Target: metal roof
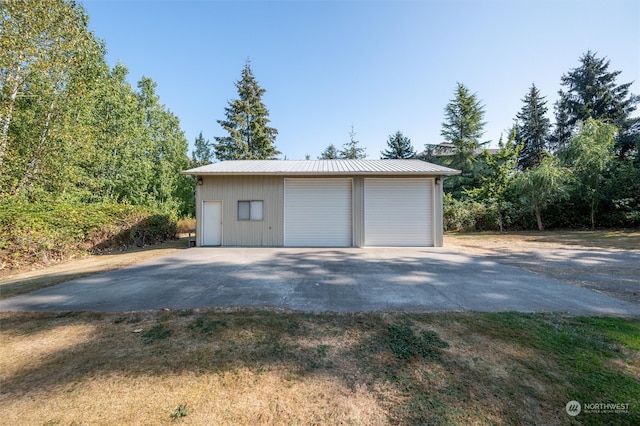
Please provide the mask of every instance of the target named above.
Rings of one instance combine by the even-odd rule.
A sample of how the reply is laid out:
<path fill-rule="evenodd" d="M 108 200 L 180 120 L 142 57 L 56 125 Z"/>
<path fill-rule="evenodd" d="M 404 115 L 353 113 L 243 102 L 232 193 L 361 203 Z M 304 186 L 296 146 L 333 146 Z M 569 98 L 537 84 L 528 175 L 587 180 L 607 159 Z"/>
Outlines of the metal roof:
<path fill-rule="evenodd" d="M 343 160 L 248 160 L 226 161 L 219 162 L 184 171 L 183 174 L 200 175 L 335 175 L 452 175 L 460 174 L 460 171 L 442 166 L 418 160 Z"/>

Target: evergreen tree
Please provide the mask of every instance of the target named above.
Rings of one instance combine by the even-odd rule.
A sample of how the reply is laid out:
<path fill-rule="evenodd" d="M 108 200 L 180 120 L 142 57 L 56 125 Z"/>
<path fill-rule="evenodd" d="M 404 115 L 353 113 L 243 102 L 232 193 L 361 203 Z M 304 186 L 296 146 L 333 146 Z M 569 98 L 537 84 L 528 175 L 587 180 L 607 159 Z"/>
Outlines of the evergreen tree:
<path fill-rule="evenodd" d="M 574 128 L 578 122 L 584 122 L 590 118 L 615 125 L 620 131 L 620 136 L 616 142 L 616 148 L 622 158 L 629 152 L 634 149 L 636 133 L 629 135 L 629 131 L 639 119 L 630 117 L 640 99 L 637 95 L 630 94 L 629 89 L 632 83 L 616 85 L 616 79 L 622 71 L 608 71 L 610 61 L 605 58 L 597 58 L 594 52 L 588 51 L 580 59 L 581 65 L 561 77 L 561 84 L 567 89 L 559 92 L 558 108 L 563 109 L 568 118 L 567 124 Z M 569 140 L 559 140 L 560 145 L 565 145 Z"/>
<path fill-rule="evenodd" d="M 344 144 L 342 150 L 339 151 L 339 158 L 344 159 L 362 159 L 366 158 L 365 148 L 359 147 L 359 142 L 355 138 L 355 133 L 352 127 L 349 133 L 350 138 L 349 142 Z"/>
<path fill-rule="evenodd" d="M 410 159 L 416 157 L 416 152 L 413 147 L 409 138 L 404 136 L 401 131 L 397 131 L 394 135 L 390 135 L 387 142 L 388 146 L 387 150 L 381 152 L 381 159 Z"/>
<path fill-rule="evenodd" d="M 484 109 L 476 95 L 469 92 L 468 88 L 461 83 L 457 83 L 454 97 L 447 105 L 445 109 L 445 120 L 442 124 L 441 134 L 446 141 L 453 146 L 453 153 L 443 158 L 444 165 L 460 170 L 462 174 L 446 178 L 445 183 L 445 190 L 453 193 L 455 197 L 460 197 L 463 193 L 463 189 L 469 189 L 480 184 L 479 176 L 481 165 L 478 161 L 478 153 L 481 147 L 489 142 L 479 142 L 483 132 L 484 122 L 482 121 L 484 116 Z M 436 148 L 436 153 L 440 153 L 441 149 Z"/>
<path fill-rule="evenodd" d="M 275 128 L 269 127 L 269 112 L 262 100 L 262 95 L 267 91 L 260 87 L 252 72 L 249 61 L 247 61 L 240 80 L 235 83 L 240 98 L 228 102 L 229 106 L 225 108 L 226 119 L 217 121 L 230 135 L 222 137 L 215 137 L 216 142 L 214 146 L 215 156 L 220 160 L 274 159 L 280 152 L 276 150 L 275 143 L 277 132 Z"/>
<path fill-rule="evenodd" d="M 331 144 L 324 150 L 318 158 L 319 159 L 337 159 L 339 158 L 339 154 L 337 149 L 335 145 Z"/>
<path fill-rule="evenodd" d="M 212 163 L 214 155 L 209 140 L 205 140 L 201 131 L 194 142 L 195 149 L 192 152 L 192 163 L 193 167 L 197 167 L 208 164 Z"/>
<path fill-rule="evenodd" d="M 483 128 L 486 123 L 482 121 L 484 116 L 484 108 L 481 104 L 476 95 L 470 93 L 468 88 L 461 83 L 457 83 L 454 97 L 447 105 L 445 109 L 445 120 L 442 124 L 441 136 L 449 143 L 453 145 L 455 149 L 450 161 L 450 166 L 461 170 L 463 176 L 469 174 L 472 170 L 477 156 L 476 151 L 488 142 L 480 142 L 480 138 L 484 133 Z"/>
<path fill-rule="evenodd" d="M 521 110 L 516 116 L 516 132 L 514 144 L 523 146 L 518 155 L 518 166 L 522 171 L 539 165 L 547 148 L 547 142 L 550 125 L 550 121 L 546 115 L 547 113 L 546 101 L 534 84 L 533 84 L 524 99 L 522 100 L 524 104 Z"/>

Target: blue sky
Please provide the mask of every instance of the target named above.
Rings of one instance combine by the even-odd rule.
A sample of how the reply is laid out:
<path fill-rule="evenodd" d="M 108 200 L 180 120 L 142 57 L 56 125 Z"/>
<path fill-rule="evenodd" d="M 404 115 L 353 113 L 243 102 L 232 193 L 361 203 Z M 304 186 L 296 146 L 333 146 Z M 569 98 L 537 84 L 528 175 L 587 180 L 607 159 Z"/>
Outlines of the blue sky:
<path fill-rule="evenodd" d="M 466 85 L 485 104 L 485 139 L 495 147 L 499 138 L 512 123 L 532 82 L 547 96 L 550 119 L 562 75 L 579 65 L 579 57 L 589 49 L 610 60 L 610 70 L 622 71 L 617 83 L 634 82 L 630 91 L 640 94 L 640 3 L 636 0 L 537 0 L 309 1 L 302 0 L 276 1 L 174 1 L 146 0 L 130 1 L 82 0 L 90 19 L 90 29 L 106 43 L 110 66 L 120 61 L 130 69 L 129 80 L 133 85 L 144 75 L 155 80 L 161 101 L 178 116 L 191 147 L 200 130 L 207 140 L 226 135 L 215 120 L 224 119 L 224 108 L 237 94 L 235 86 L 248 57 L 259 84 L 267 91 L 262 99 L 270 111 L 271 125 L 279 130 L 275 146 L 289 159 L 316 158 L 330 143 L 339 147 L 348 141 L 351 128 L 371 159 L 379 158 L 389 136 L 400 129 L 419 151 L 427 143 L 439 143 L 445 105 L 451 100 L 457 81 Z"/>

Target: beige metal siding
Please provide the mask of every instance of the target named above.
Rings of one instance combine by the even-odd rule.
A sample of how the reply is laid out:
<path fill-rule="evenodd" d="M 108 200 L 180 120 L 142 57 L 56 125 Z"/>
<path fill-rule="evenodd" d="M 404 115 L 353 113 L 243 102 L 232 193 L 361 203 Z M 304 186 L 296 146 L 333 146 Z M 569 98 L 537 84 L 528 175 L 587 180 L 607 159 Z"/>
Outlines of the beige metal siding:
<path fill-rule="evenodd" d="M 311 178 L 307 179 L 285 179 L 284 214 L 284 246 L 302 246 L 327 247 L 349 246 L 353 245 L 352 226 L 352 182 L 351 178 L 341 179 L 332 179 Z"/>
<path fill-rule="evenodd" d="M 353 178 L 353 232 L 353 246 L 360 247 L 364 246 L 364 214 L 365 216 L 364 207 L 364 178 L 359 176 Z"/>
<path fill-rule="evenodd" d="M 416 178 L 412 179 L 400 178 L 365 179 L 364 228 L 366 246 L 430 246 L 434 245 L 433 224 L 433 190 L 434 178 Z"/>
<path fill-rule="evenodd" d="M 198 218 L 198 230 L 201 231 L 202 201 L 223 200 L 222 224 L 223 230 L 222 246 L 283 246 L 283 210 L 284 190 L 282 177 L 274 176 L 203 176 L 203 185 L 197 186 L 196 214 Z M 241 200 L 264 200 L 263 221 L 238 221 L 237 216 L 237 203 Z"/>

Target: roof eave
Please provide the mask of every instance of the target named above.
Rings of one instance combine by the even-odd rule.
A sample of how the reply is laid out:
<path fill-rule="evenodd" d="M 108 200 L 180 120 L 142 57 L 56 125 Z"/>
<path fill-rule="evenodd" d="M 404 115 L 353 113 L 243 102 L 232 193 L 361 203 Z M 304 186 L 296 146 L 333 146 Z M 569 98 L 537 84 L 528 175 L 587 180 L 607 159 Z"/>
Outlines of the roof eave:
<path fill-rule="evenodd" d="M 308 171 L 292 172 L 232 172 L 228 171 L 220 172 L 214 172 L 187 170 L 179 173 L 185 175 L 208 176 L 244 176 L 248 175 L 255 176 L 352 176 L 356 175 L 361 176 L 382 176 L 386 175 L 391 176 L 449 176 L 461 174 L 459 170 L 442 171 L 400 171 L 392 172 L 356 171 L 333 172 L 329 173 L 325 172 L 312 172 Z"/>

